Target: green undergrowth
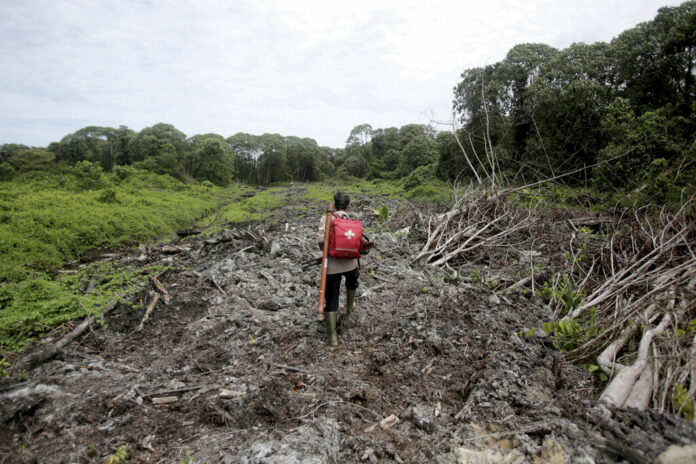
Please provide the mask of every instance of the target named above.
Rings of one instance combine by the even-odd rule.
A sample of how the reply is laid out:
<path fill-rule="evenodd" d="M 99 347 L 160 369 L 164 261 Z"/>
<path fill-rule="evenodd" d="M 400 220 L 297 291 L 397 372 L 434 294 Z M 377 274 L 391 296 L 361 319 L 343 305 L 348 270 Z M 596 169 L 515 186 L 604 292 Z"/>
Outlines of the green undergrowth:
<path fill-rule="evenodd" d="M 135 269 L 104 263 L 94 263 L 74 273 L 68 274 L 59 274 L 52 278 L 45 274 L 37 274 L 34 278 L 5 284 L 0 289 L 0 349 L 6 353 L 23 349 L 28 343 L 50 330 L 69 320 L 97 314 L 114 298 L 122 299 L 137 292 L 150 275 L 155 275 L 166 268 L 162 266 L 152 266 Z M 91 282 L 94 288 L 89 289 Z"/>
<path fill-rule="evenodd" d="M 283 187 L 273 187 L 256 193 L 255 195 L 238 201 L 228 203 L 217 211 L 214 215 L 207 218 L 201 224 L 207 227 L 206 234 L 210 235 L 222 229 L 224 223 L 237 223 L 258 220 L 262 220 L 268 217 L 273 210 L 287 204 L 288 200 L 283 194 L 287 189 Z"/>
<path fill-rule="evenodd" d="M 608 199 L 606 194 L 600 193 L 594 189 L 581 187 L 572 188 L 552 183 L 546 183 L 514 192 L 508 196 L 508 200 L 526 207 L 533 208 L 546 208 L 554 210 L 562 210 L 599 211 L 610 209 L 614 204 Z"/>
<path fill-rule="evenodd" d="M 59 269 L 67 263 L 96 250 L 165 239 L 179 228 L 191 225 L 200 218 L 239 198 L 250 189 L 234 185 L 228 188 L 217 187 L 207 182 L 196 184 L 182 182 L 170 177 L 126 167 L 117 167 L 114 173 L 107 174 L 88 162 L 60 172 L 31 172 L 0 184 L 0 349 L 5 353 L 20 350 L 35 338 L 69 320 L 98 312 L 116 295 L 125 295 L 135 292 L 139 283 L 146 279 L 145 273 L 157 271 L 153 268 L 135 270 L 91 266 L 74 274 L 58 273 Z M 97 285 L 90 294 L 84 292 L 93 276 Z"/>
<path fill-rule="evenodd" d="M 224 189 L 207 184 L 187 184 L 169 177 L 125 167 L 114 174 L 90 173 L 100 179 L 91 186 L 79 172 L 61 174 L 42 172 L 31 173 L 8 182 L 0 182 L 0 282 L 17 282 L 33 277 L 36 272 L 51 273 L 67 261 L 80 257 L 90 250 L 128 244 L 136 244 L 162 237 L 180 227 L 188 225 L 221 205 L 241 196 L 245 188 L 235 186 Z"/>
<path fill-rule="evenodd" d="M 327 182 L 307 185 L 304 198 L 311 200 L 323 202 L 332 202 L 334 193 L 339 190 L 349 194 L 357 194 L 383 196 L 388 198 L 421 202 L 449 204 L 453 202 L 454 197 L 452 188 L 443 183 L 436 181 L 405 186 L 404 181 L 376 180 L 371 181 L 360 179 L 351 181 L 345 181 Z"/>

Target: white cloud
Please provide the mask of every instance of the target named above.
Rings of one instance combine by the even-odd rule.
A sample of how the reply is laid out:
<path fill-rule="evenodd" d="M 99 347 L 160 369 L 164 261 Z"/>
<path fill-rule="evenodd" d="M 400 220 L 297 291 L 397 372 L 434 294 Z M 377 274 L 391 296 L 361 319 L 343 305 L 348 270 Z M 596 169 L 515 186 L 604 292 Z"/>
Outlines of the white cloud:
<path fill-rule="evenodd" d="M 605 41 L 639 22 L 652 19 L 661 5 L 681 2 L 645 0 L 585 1 L 532 0 L 525 2 L 508 0 L 472 1 L 371 1 L 331 2 L 312 0 L 280 1 L 146 1 L 90 2 L 83 0 L 0 2 L 0 141 L 44 145 L 86 125 L 126 125 L 136 130 L 160 122 L 170 122 L 188 135 L 215 132 L 227 137 L 237 132 L 261 133 L 270 132 L 314 138 L 322 145 L 342 146 L 352 127 L 366 121 L 374 127 L 399 126 L 413 122 L 427 123 L 427 111 L 440 120 L 448 117 L 453 90 L 463 69 L 499 61 L 515 43 L 542 42 L 561 48 L 578 41 Z"/>

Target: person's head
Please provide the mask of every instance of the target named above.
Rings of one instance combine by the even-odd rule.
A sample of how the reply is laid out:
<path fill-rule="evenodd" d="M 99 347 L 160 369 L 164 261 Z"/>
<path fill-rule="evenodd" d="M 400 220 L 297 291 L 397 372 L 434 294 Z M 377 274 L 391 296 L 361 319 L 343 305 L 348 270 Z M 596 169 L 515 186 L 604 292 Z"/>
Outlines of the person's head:
<path fill-rule="evenodd" d="M 346 210 L 348 207 L 350 203 L 350 198 L 344 193 L 339 191 L 335 193 L 334 198 L 334 206 L 335 206 L 337 210 Z"/>

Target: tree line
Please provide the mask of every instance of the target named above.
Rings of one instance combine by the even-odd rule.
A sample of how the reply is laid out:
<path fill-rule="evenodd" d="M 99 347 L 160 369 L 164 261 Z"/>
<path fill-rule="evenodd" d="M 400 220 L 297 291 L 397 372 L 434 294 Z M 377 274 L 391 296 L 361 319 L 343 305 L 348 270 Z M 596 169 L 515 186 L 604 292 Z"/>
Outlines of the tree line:
<path fill-rule="evenodd" d="M 253 135 L 240 132 L 227 138 L 217 134 L 187 136 L 170 124 L 158 124 L 136 132 L 124 126 L 117 128 L 89 126 L 79 130 L 44 149 L 12 144 L 0 145 L 0 179 L 8 179 L 18 172 L 86 162 L 96 163 L 107 172 L 120 165 L 133 166 L 188 181 L 209 181 L 222 186 L 234 181 L 262 185 L 291 180 L 314 181 L 329 178 L 405 179 L 406 188 L 437 178 L 450 183 L 491 180 L 515 184 L 572 173 L 562 180 L 607 192 L 646 189 L 652 198 L 667 200 L 666 196 L 696 190 L 696 104 L 694 82 L 696 71 L 696 1 L 688 1 L 679 6 L 661 8 L 655 18 L 624 32 L 610 42 L 576 43 L 561 51 L 545 44 L 521 44 L 513 47 L 499 63 L 465 70 L 454 89 L 452 129 L 443 130 L 420 124 L 374 129 L 368 124 L 357 125 L 350 133 L 344 148 L 321 147 L 313 139 L 273 134 Z"/>
<path fill-rule="evenodd" d="M 255 184 L 266 184 L 288 180 L 313 181 L 332 174 L 334 169 L 329 159 L 333 150 L 318 146 L 314 139 L 281 136 L 277 134 L 266 134 L 259 136 L 239 133 L 226 139 L 219 134 L 206 134 L 189 137 L 170 124 L 160 123 L 136 132 L 122 125 L 118 128 L 89 126 L 68 135 L 44 149 L 15 144 L 0 145 L 0 175 L 7 179 L 15 173 L 31 170 L 49 169 L 61 166 L 71 166 L 86 162 L 100 166 L 105 172 L 110 172 L 117 166 L 130 166 L 172 176 L 183 181 L 208 181 L 224 187 L 234 181 Z"/>
<path fill-rule="evenodd" d="M 35 170 L 46 170 L 88 162 L 99 166 L 108 173 L 118 166 L 130 166 L 172 176 L 183 181 L 207 181 L 224 186 L 232 181 L 263 185 L 286 181 L 315 181 L 334 176 L 343 178 L 360 177 L 396 179 L 406 175 L 419 166 L 434 163 L 437 159 L 436 132 L 430 126 L 412 124 L 403 127 L 373 130 L 369 124 L 362 124 L 352 130 L 344 148 L 320 147 L 314 139 L 274 134 L 252 135 L 241 132 L 226 138 L 217 134 L 206 134 L 189 137 L 170 124 L 160 123 L 136 132 L 124 126 L 118 128 L 90 126 L 83 128 L 44 148 L 30 147 L 18 144 L 5 144 L 0 147 L 0 178 L 6 180 L 18 173 Z"/>

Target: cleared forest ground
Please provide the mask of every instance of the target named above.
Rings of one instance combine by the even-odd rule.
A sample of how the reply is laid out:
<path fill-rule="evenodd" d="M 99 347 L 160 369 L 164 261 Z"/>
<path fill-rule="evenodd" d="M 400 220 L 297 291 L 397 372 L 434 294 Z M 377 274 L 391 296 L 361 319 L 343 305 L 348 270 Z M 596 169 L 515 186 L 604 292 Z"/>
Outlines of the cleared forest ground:
<path fill-rule="evenodd" d="M 210 237 L 194 236 L 178 242 L 104 257 L 133 267 L 170 263 L 174 268 L 154 277 L 136 298 L 142 307 L 120 304 L 104 317 L 105 325 L 94 324 L 51 359 L 27 370 L 25 380 L 4 379 L 0 385 L 0 451 L 3 462 L 102 462 L 120 453 L 134 462 L 269 463 L 290 462 L 651 462 L 670 445 L 696 444 L 696 426 L 672 415 L 596 406 L 602 382 L 585 368 L 570 365 L 538 328 L 555 316 L 545 301 L 523 290 L 499 291 L 517 282 L 528 265 L 522 250 L 491 250 L 482 258 L 461 265 L 456 279 L 413 260 L 426 242 L 416 218 L 425 211 L 405 202 L 354 194 L 351 210 L 361 219 L 378 247 L 363 260 L 355 321 L 339 329 L 339 348 L 328 348 L 323 325 L 315 317 L 319 268 L 307 263 L 316 255 L 316 229 L 324 204 L 304 198 L 304 186 L 291 187 L 280 193 L 289 201 L 264 220 L 234 224 Z M 539 231 L 535 248 L 548 263 L 557 258 L 567 237 L 552 234 L 568 220 L 568 214 L 548 218 L 547 231 Z M 386 204 L 391 217 L 378 227 L 373 211 Z M 20 363 L 51 343 L 49 339 L 22 354 Z M 143 309 L 157 299 L 146 321 Z"/>

